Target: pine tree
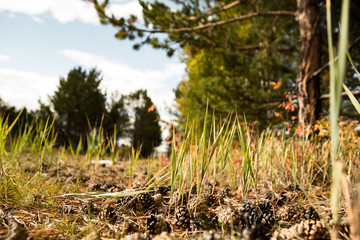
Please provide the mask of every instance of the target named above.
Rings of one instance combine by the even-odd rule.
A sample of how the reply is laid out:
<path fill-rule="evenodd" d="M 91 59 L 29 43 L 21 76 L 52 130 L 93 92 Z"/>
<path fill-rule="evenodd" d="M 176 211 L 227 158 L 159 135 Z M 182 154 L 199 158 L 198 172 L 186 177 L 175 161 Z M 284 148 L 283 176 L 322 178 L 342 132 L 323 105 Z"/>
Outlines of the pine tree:
<path fill-rule="evenodd" d="M 135 116 L 134 121 L 132 132 L 132 145 L 136 150 L 141 149 L 141 153 L 142 157 L 146 158 L 153 152 L 154 148 L 160 145 L 161 141 L 161 128 L 159 124 L 159 114 L 151 99 L 147 94 L 147 90 L 139 90 L 129 95 L 129 99 L 134 111 Z"/>
<path fill-rule="evenodd" d="M 59 133 L 59 141 L 62 143 L 67 144 L 69 139 L 75 146 L 81 137 L 84 139 L 85 134 L 89 131 L 89 127 L 88 122 L 92 127 L 100 123 L 103 115 L 106 111 L 105 106 L 105 93 L 101 92 L 100 85 L 102 79 L 100 72 L 95 69 L 91 69 L 88 73 L 80 67 L 71 70 L 68 74 L 66 78 L 60 78 L 59 84 L 58 88 L 50 99 L 53 108 L 56 114 L 56 126 Z"/>

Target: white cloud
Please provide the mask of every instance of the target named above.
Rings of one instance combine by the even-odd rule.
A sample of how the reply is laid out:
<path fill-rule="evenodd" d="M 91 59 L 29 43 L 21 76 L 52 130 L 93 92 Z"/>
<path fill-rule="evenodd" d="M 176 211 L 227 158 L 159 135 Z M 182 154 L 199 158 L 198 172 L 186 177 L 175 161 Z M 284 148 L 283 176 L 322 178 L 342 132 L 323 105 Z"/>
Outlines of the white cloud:
<path fill-rule="evenodd" d="M 10 57 L 7 55 L 0 54 L 0 62 L 6 62 L 10 60 Z"/>
<path fill-rule="evenodd" d="M 35 22 L 42 23 L 43 23 L 43 20 L 40 18 L 36 16 L 33 16 L 32 18 Z"/>
<path fill-rule="evenodd" d="M 38 102 L 39 97 L 44 101 L 48 100 L 47 99 L 47 95 L 53 93 L 57 86 L 59 79 L 58 77 L 46 76 L 32 72 L 22 71 L 12 69 L 4 68 L 0 68 L 0 97 L 6 102 L 10 104 L 20 108 L 25 106 L 30 109 L 36 109 L 39 107 Z"/>
<path fill-rule="evenodd" d="M 121 93 L 126 94 L 139 89 L 147 89 L 149 95 L 161 113 L 161 116 L 167 118 L 165 106 L 170 106 L 174 98 L 174 94 L 172 90 L 171 82 L 178 82 L 181 80 L 184 73 L 185 66 L 182 64 L 168 64 L 164 66 L 162 70 L 145 70 L 136 69 L 126 64 L 109 60 L 104 57 L 76 50 L 67 50 L 69 49 L 59 52 L 63 55 L 78 64 L 87 68 L 91 68 L 96 66 L 98 70 L 100 70 L 104 79 L 102 83 L 103 87 L 110 92 L 117 90 Z"/>
<path fill-rule="evenodd" d="M 138 1 L 130 1 L 126 3 L 120 3 L 122 1 L 118 1 L 119 3 L 115 3 L 111 5 L 110 6 L 107 12 L 107 13 L 114 14 L 115 17 L 129 17 L 131 14 L 137 16 L 140 21 L 141 21 L 142 17 L 142 9 Z"/>
<path fill-rule="evenodd" d="M 77 20 L 85 23 L 96 24 L 100 24 L 95 10 L 92 4 L 83 0 L 30 0 L 0 0 L 0 12 L 6 11 L 10 13 L 21 13 L 29 15 L 37 18 L 32 18 L 36 21 L 40 21 L 39 15 L 46 13 L 50 13 L 52 17 L 62 23 L 66 23 Z M 137 0 L 133 0 L 129 1 L 117 1 L 109 6 L 109 10 L 116 16 L 128 17 L 132 13 L 141 18 L 141 7 Z"/>
<path fill-rule="evenodd" d="M 123 94 L 128 94 L 139 89 L 146 89 L 159 111 L 163 120 L 169 120 L 170 117 L 166 110 L 166 106 L 170 106 L 174 99 L 173 86 L 181 80 L 184 73 L 185 66 L 182 64 L 167 64 L 160 70 L 138 69 L 126 64 L 119 62 L 110 60 L 104 57 L 76 50 L 63 50 L 59 53 L 77 64 L 89 69 L 96 66 L 101 72 L 103 77 L 102 88 L 110 93 L 117 91 Z M 6 68 L 0 68 L 0 97 L 6 102 L 12 105 L 19 107 L 25 106 L 30 109 L 38 109 L 38 100 L 40 97 L 42 101 L 47 102 L 47 96 L 52 95 L 57 88 L 59 76 L 47 76 L 33 72 L 23 71 Z"/>

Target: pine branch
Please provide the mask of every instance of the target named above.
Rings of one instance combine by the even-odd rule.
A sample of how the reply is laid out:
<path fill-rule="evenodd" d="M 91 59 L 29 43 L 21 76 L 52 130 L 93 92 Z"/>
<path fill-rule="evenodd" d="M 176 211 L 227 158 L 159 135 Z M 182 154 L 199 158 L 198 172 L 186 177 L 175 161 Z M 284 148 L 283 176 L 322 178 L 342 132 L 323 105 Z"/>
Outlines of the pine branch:
<path fill-rule="evenodd" d="M 212 10 L 205 13 L 199 16 L 198 17 L 194 16 L 189 17 L 189 20 L 192 21 L 196 21 L 205 17 L 210 16 L 223 11 L 226 11 L 240 4 L 240 0 L 238 0 L 231 3 L 219 8 L 219 9 Z"/>
<path fill-rule="evenodd" d="M 115 26 L 121 27 L 125 26 L 132 31 L 155 34 L 153 33 L 165 33 L 182 32 L 186 32 L 197 31 L 212 28 L 219 26 L 236 22 L 239 22 L 247 20 L 258 17 L 272 17 L 276 16 L 289 17 L 295 17 L 297 12 L 291 11 L 278 11 L 256 12 L 239 16 L 229 19 L 192 27 L 177 28 L 173 29 L 155 30 L 139 28 L 132 24 L 123 23 L 122 25 L 118 25 L 116 20 L 113 16 L 109 17 L 104 11 L 100 12 L 98 11 L 99 16 L 108 21 L 105 23 L 111 23 Z M 88 0 L 96 4 L 97 0 Z"/>
<path fill-rule="evenodd" d="M 275 16 L 294 17 L 296 14 L 296 12 L 290 11 L 270 11 L 266 12 L 256 12 L 248 14 L 225 20 L 215 22 L 197 26 L 195 27 L 189 27 L 173 29 L 157 30 L 142 29 L 136 28 L 137 31 L 152 33 L 165 33 L 180 32 L 184 32 L 197 31 L 215 27 L 231 23 L 243 21 L 258 17 L 271 17 Z"/>

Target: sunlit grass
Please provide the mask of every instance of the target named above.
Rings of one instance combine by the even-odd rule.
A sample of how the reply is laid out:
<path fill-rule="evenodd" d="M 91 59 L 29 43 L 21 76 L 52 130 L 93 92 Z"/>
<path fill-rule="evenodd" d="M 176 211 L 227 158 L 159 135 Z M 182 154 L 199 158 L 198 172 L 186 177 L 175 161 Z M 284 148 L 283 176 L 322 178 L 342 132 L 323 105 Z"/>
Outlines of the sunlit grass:
<path fill-rule="evenodd" d="M 324 120 L 317 122 L 314 127 L 301 128 L 295 129 L 269 128 L 261 132 L 257 131 L 256 126 L 245 122 L 240 122 L 236 116 L 230 116 L 221 123 L 216 123 L 212 115 L 208 120 L 207 128 L 202 128 L 201 133 L 195 123 L 189 123 L 181 141 L 172 140 L 172 154 L 169 159 L 140 159 L 140 150 L 131 150 L 128 159 L 121 161 L 112 157 L 111 151 L 117 151 L 113 148 L 110 152 L 103 152 L 104 147 L 98 147 L 99 151 L 91 152 L 92 160 L 96 161 L 100 158 L 109 159 L 116 165 L 120 165 L 125 170 L 121 172 L 120 180 L 129 188 L 124 192 L 112 193 L 91 193 L 77 181 L 66 185 L 56 180 L 57 176 L 51 178 L 42 168 L 59 169 L 70 164 L 78 169 L 85 169 L 91 173 L 102 170 L 94 168 L 88 151 L 82 153 L 80 149 L 81 142 L 74 148 L 71 144 L 67 150 L 63 147 L 55 148 L 54 141 L 56 135 L 52 128 L 52 117 L 43 123 L 35 122 L 15 136 L 2 135 L 2 168 L 0 190 L 1 200 L 21 205 L 31 205 L 36 197 L 45 196 L 44 200 L 49 206 L 55 204 L 56 198 L 60 196 L 91 197 L 108 197 L 117 198 L 152 191 L 157 185 L 169 185 L 174 193 L 179 191 L 177 205 L 182 203 L 181 194 L 194 188 L 200 195 L 210 182 L 216 181 L 222 186 L 228 186 L 244 200 L 255 194 L 260 194 L 265 188 L 274 191 L 290 184 L 298 185 L 307 193 L 309 203 L 315 194 L 314 189 L 321 188 L 325 198 L 329 198 L 332 180 L 331 173 L 332 166 L 331 159 L 331 142 L 329 138 L 329 124 Z M 352 183 L 356 177 L 353 173 L 358 171 L 357 167 L 360 154 L 357 144 L 359 138 L 354 131 L 355 122 L 340 121 L 340 129 L 338 155 L 344 169 Z M 141 188 L 131 188 L 135 180 L 134 175 L 145 170 L 147 173 Z M 60 229 L 70 234 L 79 234 L 73 232 L 73 221 L 57 224 Z M 109 141 L 115 141 L 110 138 L 105 138 L 93 142 L 106 146 L 110 146 Z M 13 123 L 8 123 L 4 120 L 1 131 L 6 132 Z M 29 168 L 33 171 L 25 170 Z"/>

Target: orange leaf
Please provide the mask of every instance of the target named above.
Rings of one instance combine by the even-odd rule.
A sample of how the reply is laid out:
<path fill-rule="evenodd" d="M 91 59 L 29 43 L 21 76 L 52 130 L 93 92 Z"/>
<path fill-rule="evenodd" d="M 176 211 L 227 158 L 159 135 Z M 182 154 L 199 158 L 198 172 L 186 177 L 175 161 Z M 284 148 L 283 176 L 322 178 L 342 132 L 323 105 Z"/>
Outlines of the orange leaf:
<path fill-rule="evenodd" d="M 155 107 L 155 105 L 153 103 L 152 106 L 148 108 L 148 110 L 146 111 L 150 112 L 154 111 Z"/>
<path fill-rule="evenodd" d="M 275 89 L 273 90 L 276 90 L 280 88 L 281 84 L 281 82 L 278 82 L 277 86 L 273 88 Z"/>
<path fill-rule="evenodd" d="M 275 117 L 280 118 L 282 118 L 282 114 L 278 112 L 275 112 Z"/>
<path fill-rule="evenodd" d="M 278 83 L 274 82 L 270 82 L 270 85 L 272 85 L 274 90 L 276 90 L 280 88 L 281 84 L 281 82 L 276 82 Z"/>

